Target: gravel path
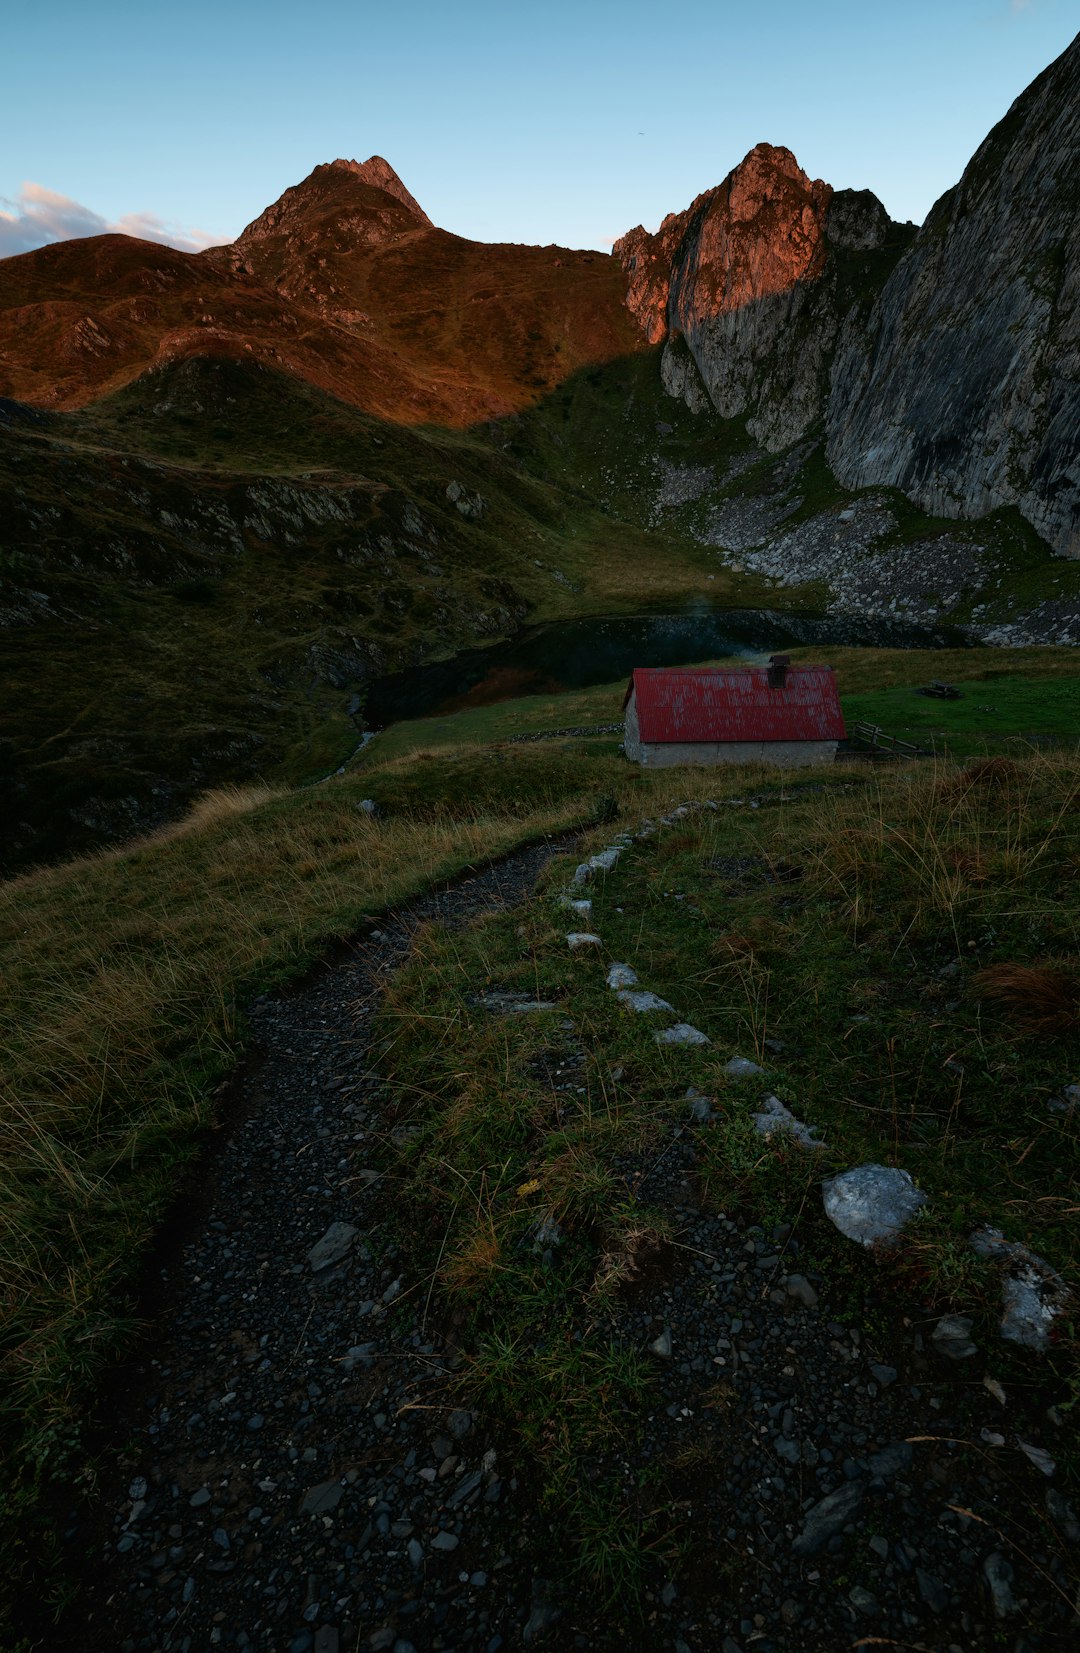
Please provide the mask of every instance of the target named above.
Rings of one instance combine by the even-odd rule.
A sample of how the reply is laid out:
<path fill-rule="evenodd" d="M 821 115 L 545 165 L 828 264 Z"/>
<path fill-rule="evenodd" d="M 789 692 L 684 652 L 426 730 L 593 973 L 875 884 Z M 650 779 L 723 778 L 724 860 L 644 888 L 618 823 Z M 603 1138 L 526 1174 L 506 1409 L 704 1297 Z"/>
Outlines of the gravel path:
<path fill-rule="evenodd" d="M 453 1400 L 447 1381 L 460 1361 L 451 1330 L 429 1314 L 428 1283 L 388 1236 L 391 1195 L 376 1171 L 387 1130 L 381 1083 L 368 1071 L 370 1024 L 382 981 L 405 959 L 417 926 L 432 918 L 458 923 L 525 897 L 555 845 L 529 848 L 390 917 L 296 990 L 253 1006 L 256 1051 L 237 1078 L 236 1127 L 206 1174 L 189 1240 L 165 1266 L 153 1355 L 127 1376 L 93 1507 L 64 1534 L 80 1595 L 47 1647 L 72 1653 L 198 1653 L 217 1647 L 288 1653 L 544 1647 L 673 1649 L 673 1653 L 782 1653 L 862 1646 L 866 1637 L 942 1653 L 1001 1645 L 1022 1653 L 1076 1645 L 1061 1550 L 1080 1535 L 1059 1495 L 1015 1444 L 1012 1415 L 981 1385 L 977 1361 L 949 1362 L 930 1347 L 930 1324 L 891 1327 L 887 1350 L 828 1318 L 827 1283 L 800 1275 L 796 1211 L 769 1233 L 702 1209 L 697 1197 L 694 1113 L 676 1125 L 659 1161 L 622 1167 L 632 1191 L 670 1214 L 677 1243 L 643 1267 L 612 1321 L 615 1334 L 654 1352 L 660 1394 L 636 1458 L 655 1470 L 656 1504 L 678 1507 L 685 1540 L 676 1582 L 659 1567 L 642 1625 L 627 1636 L 601 1608 L 552 1577 L 551 1547 L 506 1445 Z M 578 1073 L 571 1059 L 548 1076 L 553 1090 L 574 1089 Z"/>

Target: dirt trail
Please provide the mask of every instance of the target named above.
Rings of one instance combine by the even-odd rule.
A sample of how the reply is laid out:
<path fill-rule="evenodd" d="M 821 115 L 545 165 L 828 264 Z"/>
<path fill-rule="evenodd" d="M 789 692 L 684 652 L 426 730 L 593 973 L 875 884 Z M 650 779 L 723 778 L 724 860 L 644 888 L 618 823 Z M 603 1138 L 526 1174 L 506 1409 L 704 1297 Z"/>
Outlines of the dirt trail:
<path fill-rule="evenodd" d="M 251 1008 L 255 1050 L 238 1077 L 234 1129 L 206 1173 L 190 1238 L 163 1268 L 156 1324 L 118 1410 L 94 1505 L 64 1535 L 79 1598 L 44 1645 L 71 1653 L 199 1653 L 218 1647 L 288 1653 L 549 1647 L 673 1649 L 673 1653 L 783 1653 L 860 1645 L 866 1635 L 941 1652 L 998 1644 L 1026 1653 L 1070 1645 L 1070 1613 L 1042 1533 L 1017 1529 L 1015 1513 L 1041 1494 L 1038 1473 L 1018 1452 L 959 1451 L 953 1439 L 1002 1420 L 974 1373 L 931 1356 L 919 1327 L 897 1328 L 887 1357 L 858 1332 L 829 1322 L 799 1268 L 791 1222 L 767 1233 L 698 1206 L 692 1123 L 673 1124 L 669 1151 L 632 1174 L 638 1196 L 670 1213 L 679 1245 L 616 1312 L 612 1334 L 657 1351 L 658 1393 L 637 1457 L 654 1469 L 655 1500 L 678 1510 L 680 1549 L 658 1563 L 643 1622 L 627 1631 L 618 1615 L 554 1574 L 549 1519 L 536 1510 L 510 1448 L 453 1396 L 453 1374 L 462 1359 L 399 1235 L 408 1228 L 379 1169 L 393 1121 L 370 1055 L 371 1022 L 381 986 L 407 955 L 418 926 L 432 919 L 458 924 L 525 898 L 558 844 L 530 847 L 389 917 L 297 989 Z M 954 1510 L 995 1510 L 1029 1553 L 1029 1566 L 997 1531 Z M 633 1508 L 636 1466 L 626 1464 L 628 1508 Z"/>

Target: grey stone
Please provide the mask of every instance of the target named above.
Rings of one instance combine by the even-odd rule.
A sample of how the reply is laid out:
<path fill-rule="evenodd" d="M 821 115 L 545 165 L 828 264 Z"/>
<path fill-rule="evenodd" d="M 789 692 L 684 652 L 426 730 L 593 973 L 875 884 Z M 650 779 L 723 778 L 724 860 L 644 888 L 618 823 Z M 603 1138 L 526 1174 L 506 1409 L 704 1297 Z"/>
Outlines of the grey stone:
<path fill-rule="evenodd" d="M 937 1577 L 921 1568 L 916 1568 L 915 1575 L 920 1595 L 931 1611 L 938 1615 L 943 1614 L 948 1609 L 950 1598 L 949 1591 Z"/>
<path fill-rule="evenodd" d="M 313 1272 L 318 1272 L 342 1260 L 350 1250 L 358 1232 L 356 1226 L 340 1221 L 336 1221 L 330 1225 L 322 1237 L 308 1252 L 308 1262 Z"/>
<path fill-rule="evenodd" d="M 579 950 L 591 947 L 602 947 L 602 939 L 594 933 L 588 932 L 572 932 L 567 934 L 566 939 L 571 950 Z"/>
<path fill-rule="evenodd" d="M 910 1469 L 913 1463 L 913 1446 L 907 1441 L 892 1443 L 871 1456 L 866 1463 L 870 1474 L 876 1478 L 887 1479 L 894 1475 Z"/>
<path fill-rule="evenodd" d="M 615 867 L 620 855 L 619 847 L 609 847 L 589 858 L 587 865 L 595 872 L 609 872 Z"/>
<path fill-rule="evenodd" d="M 673 1007 L 665 1000 L 653 992 L 646 990 L 635 991 L 621 988 L 616 995 L 621 1006 L 639 1014 L 661 1012 L 674 1014 Z"/>
<path fill-rule="evenodd" d="M 1035 1446 L 1017 1435 L 1017 1446 L 1029 1460 L 1040 1472 L 1048 1477 L 1053 1476 L 1056 1469 L 1056 1464 L 1051 1454 L 1041 1447 Z"/>
<path fill-rule="evenodd" d="M 945 1315 L 937 1322 L 930 1339 L 938 1353 L 951 1360 L 958 1361 L 971 1357 L 979 1351 L 969 1336 L 973 1322 L 969 1316 Z"/>
<path fill-rule="evenodd" d="M 793 1553 L 800 1556 L 815 1554 L 852 1519 L 863 1499 L 863 1486 L 861 1482 L 848 1482 L 818 1502 L 806 1515 L 801 1533 L 795 1539 L 792 1546 Z"/>
<path fill-rule="evenodd" d="M 867 1247 L 893 1242 L 907 1223 L 926 1202 L 926 1196 L 916 1188 L 909 1172 L 872 1163 L 854 1168 L 827 1179 L 823 1184 L 823 1198 L 826 1214 L 842 1234 Z"/>
<path fill-rule="evenodd" d="M 194 1509 L 203 1507 L 209 1503 L 211 1499 L 211 1493 L 209 1488 L 205 1486 L 196 1491 L 189 1499 L 189 1507 Z"/>
<path fill-rule="evenodd" d="M 614 990 L 637 987 L 639 979 L 632 967 L 625 963 L 613 962 L 608 969 L 606 980 L 608 987 Z"/>
<path fill-rule="evenodd" d="M 767 1138 L 778 1132 L 792 1137 L 802 1148 L 815 1149 L 824 1146 L 816 1140 L 816 1128 L 807 1126 L 798 1120 L 776 1096 L 768 1094 L 762 1098 L 759 1111 L 752 1114 L 752 1121 L 757 1131 Z"/>
<path fill-rule="evenodd" d="M 379 812 L 378 806 L 375 800 L 370 798 L 366 798 L 359 801 L 357 809 L 371 816 L 376 816 Z"/>
<path fill-rule="evenodd" d="M 342 1371 L 350 1372 L 358 1367 L 365 1370 L 369 1369 L 373 1365 L 378 1345 L 372 1342 L 361 1345 L 352 1346 L 341 1359 L 340 1364 Z"/>
<path fill-rule="evenodd" d="M 301 1502 L 301 1510 L 310 1514 L 317 1515 L 328 1513 L 335 1508 L 344 1495 L 344 1488 L 340 1481 L 330 1481 L 311 1488 L 305 1493 Z"/>
<path fill-rule="evenodd" d="M 1000 1327 L 1002 1338 L 1038 1352 L 1048 1349 L 1053 1322 L 1069 1303 L 1070 1293 L 1063 1279 L 1046 1261 L 1023 1245 L 1007 1241 L 999 1229 L 984 1226 L 971 1234 L 970 1243 L 977 1255 L 1000 1263 L 1002 1270 L 1002 1297 L 1003 1311 Z"/>
<path fill-rule="evenodd" d="M 800 1274 L 791 1274 L 785 1278 L 784 1287 L 787 1294 L 809 1308 L 815 1307 L 818 1302 L 818 1293 L 808 1280 Z"/>
<path fill-rule="evenodd" d="M 724 1073 L 730 1078 L 740 1081 L 761 1075 L 764 1070 L 754 1062 L 748 1059 L 737 1056 L 729 1060 L 724 1067 Z"/>
<path fill-rule="evenodd" d="M 685 1094 L 685 1098 L 690 1116 L 696 1123 L 707 1123 L 713 1119 L 714 1113 L 711 1103 L 711 1099 L 699 1092 L 693 1087 L 689 1087 Z"/>
<path fill-rule="evenodd" d="M 460 1441 L 466 1438 L 473 1428 L 474 1420 L 471 1411 L 459 1408 L 452 1411 L 447 1421 L 447 1427 L 450 1434 L 454 1439 Z"/>
<path fill-rule="evenodd" d="M 432 1549 L 447 1552 L 455 1550 L 459 1544 L 459 1539 L 457 1535 L 441 1529 L 431 1540 Z"/>
<path fill-rule="evenodd" d="M 561 906 L 576 913 L 580 918 L 587 918 L 591 916 L 593 904 L 590 898 L 575 898 L 565 894 L 560 901 Z"/>
<path fill-rule="evenodd" d="M 849 1592 L 849 1599 L 854 1607 L 865 1616 L 871 1617 L 876 1615 L 879 1611 L 879 1605 L 876 1597 L 862 1586 L 856 1585 Z"/>
<path fill-rule="evenodd" d="M 870 1363 L 870 1370 L 875 1379 L 883 1389 L 888 1387 L 897 1380 L 898 1373 L 896 1369 L 887 1365 L 876 1363 Z"/>
<path fill-rule="evenodd" d="M 671 1328 L 666 1327 L 650 1345 L 651 1350 L 659 1357 L 663 1359 L 670 1359 L 672 1355 L 673 1343 Z"/>
<path fill-rule="evenodd" d="M 1018 1611 L 1018 1605 L 1011 1587 L 1014 1576 L 1013 1568 L 1000 1552 L 993 1552 L 984 1559 L 983 1572 L 989 1587 L 994 1615 L 999 1618 L 1004 1618 Z"/>
<path fill-rule="evenodd" d="M 711 1041 L 708 1036 L 690 1024 L 678 1023 L 654 1035 L 655 1043 L 680 1047 L 711 1045 Z"/>
<path fill-rule="evenodd" d="M 1080 1544 L 1080 1522 L 1071 1506 L 1060 1492 L 1052 1488 L 1048 1488 L 1045 1495 L 1045 1504 L 1047 1511 L 1060 1533 L 1072 1544 Z"/>

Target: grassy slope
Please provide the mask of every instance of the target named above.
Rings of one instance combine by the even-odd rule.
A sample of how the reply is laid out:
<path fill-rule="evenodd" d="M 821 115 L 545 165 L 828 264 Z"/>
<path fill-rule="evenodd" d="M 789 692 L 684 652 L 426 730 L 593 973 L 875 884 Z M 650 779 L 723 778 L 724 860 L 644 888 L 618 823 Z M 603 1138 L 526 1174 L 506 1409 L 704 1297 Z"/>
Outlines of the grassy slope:
<path fill-rule="evenodd" d="M 574 707 L 575 720 L 610 704 L 605 691 L 484 709 L 436 721 L 394 731 L 341 780 L 293 794 L 212 795 L 185 827 L 123 850 L 30 874 L 4 886 L 3 971 L 9 987 L 3 1038 L 5 1087 L 1 1111 L 4 1434 L 17 1492 L 10 1514 L 21 1521 L 36 1476 L 60 1460 L 77 1424 L 80 1393 L 125 1334 L 125 1284 L 184 1164 L 213 1124 L 213 1090 L 243 1042 L 243 995 L 301 966 L 329 937 L 470 861 L 498 853 L 534 834 L 619 811 L 627 822 L 662 812 L 676 798 L 761 785 L 747 772 L 639 772 L 618 756 L 614 738 L 505 745 L 502 737 Z M 950 783 L 896 772 L 773 811 L 694 826 L 637 855 L 625 869 L 628 917 L 597 909 L 608 945 L 640 951 L 653 986 L 679 996 L 724 1044 L 752 1049 L 769 1026 L 813 1053 L 784 1079 L 837 1133 L 837 1152 L 870 1152 L 889 1039 L 929 1037 L 922 1019 L 942 1016 L 941 992 L 913 988 L 905 972 L 916 954 L 922 981 L 973 938 L 978 960 L 1077 953 L 1072 903 L 1076 815 L 1061 808 L 1075 790 L 1075 768 L 1045 759 L 1010 792 L 948 804 Z M 525 953 L 512 930 L 477 937 L 476 969 L 513 985 L 524 975 L 562 994 L 571 984 L 552 912 L 540 905 L 528 920 Z M 1012 1085 L 1025 1085 L 1024 1120 L 1035 1120 L 1053 1086 L 1076 1076 L 1054 1044 L 1015 1065 L 1004 1029 L 971 1059 L 1019 1107 Z M 705 865 L 713 855 L 797 859 L 804 872 L 794 913 L 778 909 L 783 884 L 726 888 Z M 926 1103 L 887 1127 L 941 1175 L 938 1104 L 952 1083 L 936 1066 L 919 1078 Z M 1023 1157 L 1044 1179 L 1045 1209 L 1030 1211 L 1033 1238 L 1065 1267 L 1056 1164 L 1061 1125 Z M 1002 1117 L 979 1102 L 954 1186 L 986 1182 Z M 851 1042 L 831 1020 L 802 1029 L 818 973 L 836 1006 L 870 1005 L 875 1030 Z M 572 975 L 599 1062 L 615 1063 L 611 1039 L 624 1037 L 601 988 Z M 916 663 L 901 651 L 883 663 L 869 650 L 838 657 L 842 681 L 856 688 Z M 749 1162 L 735 1125 L 716 1136 L 715 1178 Z M 975 1039 L 964 995 L 933 1035 L 934 1046 Z M 655 1063 L 640 1070 L 655 1121 L 670 1104 Z M 431 976 L 415 1003 L 439 996 L 442 953 L 423 951 L 416 969 Z M 603 1167 L 583 1184 L 596 1220 L 608 1223 Z M 1067 651 L 1030 651 L 1024 676 L 1069 665 Z M 752 1158 L 746 1198 L 773 1199 Z M 835 1096 L 855 1095 L 867 1105 L 847 1119 L 834 1114 Z M 361 796 L 376 796 L 387 815 L 374 823 L 354 807 Z M 521 1135 L 522 1181 L 534 1174 L 535 1143 Z M 405 1066 L 424 1057 L 425 1032 L 417 1022 Z M 503 1152 L 479 1131 L 468 1153 Z M 664 889 L 692 897 L 675 912 Z M 406 1013 L 411 975 L 392 1013 Z M 982 1195 L 962 1196 L 964 1221 Z M 1008 1193 L 1024 1199 L 1026 1170 Z M 920 659 L 920 678 L 944 663 Z M 710 926 L 684 916 L 695 903 Z M 638 915 L 649 910 L 648 945 Z"/>
<path fill-rule="evenodd" d="M 683 796 L 720 798 L 720 812 L 693 813 L 625 854 L 616 869 L 589 889 L 603 953 L 567 951 L 568 916 L 555 904 L 574 862 L 555 868 L 529 909 L 484 920 L 464 935 L 432 929 L 390 990 L 382 1021 L 398 1119 L 414 1127 L 391 1172 L 404 1180 L 411 1225 L 464 1327 L 464 1393 L 511 1428 L 551 1511 L 562 1570 L 580 1569 L 625 1610 L 634 1582 L 648 1576 L 650 1546 L 675 1539 L 663 1524 L 638 1525 L 645 1474 L 625 1476 L 649 1403 L 647 1373 L 608 1332 L 605 1304 L 670 1238 L 664 1219 L 633 1195 L 629 1168 L 653 1165 L 684 1118 L 688 1083 L 713 1099 L 715 1119 L 697 1132 L 700 1187 L 708 1207 L 764 1225 L 795 1223 L 804 1267 L 823 1276 L 831 1315 L 868 1327 L 882 1359 L 899 1313 L 966 1312 L 1015 1406 L 1077 1397 L 1080 1378 L 1069 1326 L 1041 1365 L 997 1339 L 998 1277 L 967 1249 L 967 1232 L 988 1221 L 1035 1248 L 1076 1287 L 1080 1279 L 1075 1222 L 1076 1122 L 1046 1108 L 1076 1076 L 1080 1044 L 1079 773 L 1074 759 L 1035 757 L 988 781 L 940 767 L 824 777 L 824 792 L 786 792 L 773 774 L 688 772 L 668 780 Z M 838 1236 L 821 1213 L 820 1175 L 869 1160 L 905 1166 L 930 1198 L 892 1275 Z M 607 961 L 621 959 L 714 1041 L 710 1049 L 658 1050 L 647 1018 L 625 1014 L 603 982 Z M 991 965 L 1064 970 L 1058 1024 L 1025 1033 L 1026 995 L 1003 1005 L 985 996 L 978 972 Z M 749 1118 L 765 1085 L 826 1138 L 818 1155 L 760 1140 Z M 476 1000 L 476 982 L 556 1002 L 549 1014 L 498 1018 Z M 552 1098 L 543 1075 L 581 1051 L 573 1095 Z M 736 1085 L 722 1070 L 732 1054 L 756 1058 L 767 1072 L 758 1085 Z M 651 794 L 639 797 L 585 848 L 600 849 L 622 825 L 633 831 Z M 562 1237 L 554 1264 L 529 1242 L 536 1224 L 555 1222 Z M 753 792 L 760 809 L 723 807 Z"/>
<path fill-rule="evenodd" d="M 823 593 L 732 573 L 695 536 L 700 506 L 655 510 L 661 463 L 722 471 L 750 446 L 741 423 L 695 417 L 660 391 L 655 350 L 573 373 L 527 412 L 462 431 L 388 425 L 268 367 L 191 360 L 146 378 L 79 412 L 8 427 L 0 458 L 0 489 L 13 501 L 0 554 L 0 594 L 44 593 L 53 617 L 5 632 L 0 791 L 18 825 L 12 854 L 56 855 L 173 815 L 198 786 L 254 777 L 292 783 L 332 769 L 355 744 L 349 696 L 367 677 L 508 635 L 520 624 L 607 613 L 681 609 L 704 600 L 719 606 L 813 608 Z M 1031 535 L 1003 518 L 997 527 L 998 584 L 985 595 L 993 617 L 1080 580 L 1080 565 L 1053 563 Z M 294 524 L 287 499 L 267 513 L 268 537 L 252 531 L 249 494 L 270 483 L 349 498 L 347 519 Z M 789 484 L 809 512 L 845 499 L 815 451 Z M 774 489 L 782 457 L 762 457 L 720 492 Z M 982 531 L 983 525 L 938 525 L 902 506 L 900 535 Z M 464 519 L 445 496 L 451 480 L 486 502 L 481 518 Z M 221 511 L 238 523 L 239 545 L 214 527 Z"/>
<path fill-rule="evenodd" d="M 0 486 L 31 507 L 32 517 L 11 511 L 0 564 L 0 582 L 18 603 L 26 588 L 45 594 L 56 617 L 5 632 L 1 782 L 10 811 L 39 856 L 101 841 L 102 834 L 172 813 L 194 786 L 254 776 L 295 782 L 326 771 L 344 758 L 357 738 L 346 705 L 365 677 L 506 635 L 523 621 L 681 606 L 702 597 L 752 607 L 769 599 L 766 583 L 730 575 L 711 579 L 707 552 L 679 535 L 653 536 L 608 514 L 585 487 L 529 475 L 488 428 L 471 434 L 392 427 L 263 369 L 191 363 L 132 387 L 84 412 L 10 430 L 0 462 Z M 350 520 L 294 525 L 287 501 L 270 520 L 268 540 L 240 527 L 240 549 L 214 526 L 215 511 L 250 520 L 247 490 L 269 478 L 276 484 L 351 488 Z M 609 422 L 642 391 L 633 361 L 613 384 L 598 441 L 615 441 Z M 486 502 L 479 520 L 464 520 L 445 495 L 451 480 Z"/>

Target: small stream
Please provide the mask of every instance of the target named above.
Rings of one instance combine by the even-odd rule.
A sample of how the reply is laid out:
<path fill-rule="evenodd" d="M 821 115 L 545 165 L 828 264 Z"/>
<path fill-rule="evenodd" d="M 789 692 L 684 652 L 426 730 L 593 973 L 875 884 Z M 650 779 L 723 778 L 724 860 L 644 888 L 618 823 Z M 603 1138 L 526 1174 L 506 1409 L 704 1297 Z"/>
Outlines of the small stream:
<path fill-rule="evenodd" d="M 756 659 L 782 648 L 801 645 L 930 648 L 961 645 L 967 640 L 958 633 L 875 620 L 829 616 L 802 616 L 764 610 L 714 610 L 703 608 L 678 614 L 589 618 L 528 628 L 502 643 L 464 651 L 446 660 L 394 673 L 373 682 L 365 694 L 363 720 L 368 729 L 378 729 L 399 720 L 442 714 L 531 694 L 557 694 L 627 677 L 635 666 L 676 666 L 724 656 Z"/>

